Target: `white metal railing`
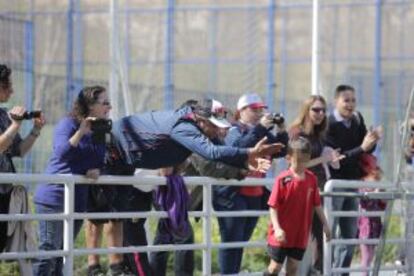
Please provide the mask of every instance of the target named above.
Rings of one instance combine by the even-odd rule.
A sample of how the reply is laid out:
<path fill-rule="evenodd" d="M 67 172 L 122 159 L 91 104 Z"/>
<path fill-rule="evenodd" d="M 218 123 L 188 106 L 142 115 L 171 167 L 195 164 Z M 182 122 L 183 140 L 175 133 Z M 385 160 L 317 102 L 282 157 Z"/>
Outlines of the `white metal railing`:
<path fill-rule="evenodd" d="M 203 185 L 203 211 L 188 212 L 190 216 L 201 217 L 203 221 L 203 242 L 197 244 L 175 245 L 157 245 L 121 247 L 116 248 L 74 249 L 73 231 L 74 220 L 90 218 L 96 219 L 103 218 L 134 218 L 167 217 L 166 212 L 160 211 L 134 212 L 108 213 L 74 213 L 74 184 L 131 185 L 154 186 L 165 185 L 165 177 L 149 176 L 102 176 L 97 180 L 88 179 L 82 176 L 74 175 L 26 174 L 18 174 L 0 173 L 0 183 L 60 183 L 64 185 L 65 197 L 64 210 L 62 214 L 40 214 L 0 215 L 0 221 L 49 220 L 64 220 L 63 250 L 24 252 L 9 252 L 0 254 L 0 260 L 21 259 L 43 257 L 55 257 L 62 256 L 64 260 L 64 275 L 73 275 L 73 260 L 74 256 L 93 254 L 123 253 L 142 252 L 188 250 L 202 250 L 202 265 L 203 275 L 211 275 L 211 250 L 218 248 L 257 247 L 265 247 L 265 241 L 247 242 L 212 243 L 211 217 L 239 217 L 267 215 L 268 211 L 253 211 L 219 212 L 212 210 L 212 185 L 223 185 L 241 186 L 245 185 L 254 186 L 273 185 L 273 179 L 267 179 L 249 178 L 242 181 L 217 179 L 205 177 L 185 177 L 185 185 Z"/>
<path fill-rule="evenodd" d="M 354 239 L 333 239 L 329 242 L 324 241 L 324 275 L 333 275 L 336 273 L 342 273 L 357 272 L 372 271 L 373 267 L 365 268 L 361 267 L 343 268 L 332 268 L 332 246 L 341 244 L 345 245 L 372 244 L 376 245 L 379 244 L 380 239 L 360 239 L 356 238 Z M 393 187 L 390 183 L 384 182 L 351 181 L 348 180 L 331 180 L 326 183 L 324 191 L 326 194 L 335 196 L 335 188 L 344 189 L 373 188 L 379 188 L 386 191 L 392 189 Z M 384 216 L 385 212 L 383 211 L 333 211 L 332 196 L 324 197 L 324 211 L 327 218 L 330 229 L 332 229 L 334 220 L 337 217 L 347 217 L 370 216 Z M 388 192 L 379 193 L 378 199 L 379 198 L 383 197 L 391 200 L 397 198 L 400 193 L 392 190 Z M 401 266 L 390 265 L 386 266 L 381 266 L 381 271 L 387 271 L 401 269 Z M 403 243 L 406 241 L 400 237 L 395 239 L 387 239 L 387 243 Z M 359 195 L 354 193 L 355 197 Z M 341 195 L 340 191 L 337 195 Z M 352 196 L 350 192 L 348 196 Z M 374 193 L 366 193 L 370 195 Z M 332 234 L 335 234 L 333 229 Z"/>

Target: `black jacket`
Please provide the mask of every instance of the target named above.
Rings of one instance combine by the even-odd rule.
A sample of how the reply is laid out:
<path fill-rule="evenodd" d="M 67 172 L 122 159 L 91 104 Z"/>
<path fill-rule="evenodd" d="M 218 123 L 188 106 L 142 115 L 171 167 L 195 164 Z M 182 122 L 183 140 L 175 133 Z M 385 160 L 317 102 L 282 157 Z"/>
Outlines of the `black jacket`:
<path fill-rule="evenodd" d="M 348 129 L 342 121 L 337 121 L 334 115 L 332 113 L 328 118 L 328 128 L 326 136 L 326 144 L 334 149 L 340 149 L 340 152 L 346 156 L 340 163 L 340 169 L 337 170 L 330 168 L 332 179 L 360 179 L 362 176 L 362 172 L 359 163 L 360 156 L 363 152 L 362 148 L 360 147 L 367 131 L 362 115 L 358 112 L 351 118 L 351 125 Z M 371 152 L 375 151 L 375 147 L 370 151 Z"/>

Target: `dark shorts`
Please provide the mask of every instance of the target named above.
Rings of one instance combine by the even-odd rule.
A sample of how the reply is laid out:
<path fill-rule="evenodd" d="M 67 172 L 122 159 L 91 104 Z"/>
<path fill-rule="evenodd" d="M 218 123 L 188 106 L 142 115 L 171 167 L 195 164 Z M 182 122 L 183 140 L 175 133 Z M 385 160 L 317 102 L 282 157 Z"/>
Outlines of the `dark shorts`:
<path fill-rule="evenodd" d="M 272 260 L 273 260 L 278 263 L 283 264 L 287 256 L 288 257 L 300 261 L 302 260 L 305 252 L 305 249 L 297 248 L 285 248 L 272 246 L 268 245 L 268 253 Z"/>
<path fill-rule="evenodd" d="M 88 205 L 87 211 L 91 213 L 98 212 L 106 213 L 113 212 L 120 212 L 125 211 L 127 202 L 125 202 L 124 196 L 128 194 L 131 188 L 131 185 L 97 185 L 94 187 L 90 186 L 89 190 Z M 90 219 L 91 222 L 95 224 L 103 224 L 109 221 L 120 221 L 120 219 L 113 218 L 115 219 Z"/>

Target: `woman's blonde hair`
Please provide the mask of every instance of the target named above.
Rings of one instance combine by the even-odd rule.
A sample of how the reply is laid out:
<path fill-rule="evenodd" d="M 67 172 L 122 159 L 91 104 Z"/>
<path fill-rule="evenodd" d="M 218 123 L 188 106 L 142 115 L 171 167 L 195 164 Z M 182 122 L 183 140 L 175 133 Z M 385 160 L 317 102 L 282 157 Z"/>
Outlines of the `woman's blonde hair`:
<path fill-rule="evenodd" d="M 290 126 L 290 130 L 295 129 L 299 129 L 306 135 L 314 135 L 320 138 L 324 135 L 327 127 L 327 118 L 326 114 L 323 120 L 320 125 L 314 126 L 310 119 L 309 112 L 313 104 L 317 101 L 322 102 L 326 109 L 327 106 L 326 101 L 323 96 L 317 95 L 313 95 L 306 99 L 303 103 L 300 110 L 299 114 Z"/>

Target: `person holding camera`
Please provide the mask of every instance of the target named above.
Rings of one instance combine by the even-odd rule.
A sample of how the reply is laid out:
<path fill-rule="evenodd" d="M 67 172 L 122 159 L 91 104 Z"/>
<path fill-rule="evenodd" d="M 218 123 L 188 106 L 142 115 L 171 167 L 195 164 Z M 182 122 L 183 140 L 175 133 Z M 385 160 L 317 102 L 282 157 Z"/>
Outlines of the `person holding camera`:
<path fill-rule="evenodd" d="M 257 94 L 246 94 L 239 98 L 237 105 L 236 121 L 229 130 L 225 140 L 226 145 L 235 147 L 244 148 L 251 147 L 264 138 L 266 138 L 268 143 L 279 143 L 286 146 L 288 141 L 288 135 L 284 128 L 284 117 L 280 114 L 265 113 L 267 106 Z M 263 204 L 264 188 L 257 186 L 245 186 L 241 187 L 231 186 L 217 186 L 214 190 L 214 206 L 217 211 L 260 210 L 264 208 Z M 249 241 L 258 221 L 258 217 L 223 217 L 218 218 L 220 234 L 222 242 L 226 242 Z M 219 260 L 220 272 L 223 274 L 236 274 L 240 270 L 243 252 L 243 248 L 219 249 Z M 268 158 L 282 157 L 286 155 L 286 147 L 284 147 L 276 154 L 272 155 L 268 155 Z M 256 171 L 252 171 L 246 176 L 253 177 L 264 178 L 266 174 Z M 276 126 L 276 134 L 272 133 Z"/>
<path fill-rule="evenodd" d="M 98 178 L 104 165 L 106 146 L 101 139 L 97 139 L 91 129 L 94 121 L 108 118 L 111 107 L 106 90 L 100 86 L 90 86 L 82 89 L 76 98 L 71 112 L 57 123 L 54 131 L 53 150 L 45 172 L 49 174 L 79 174 L 92 179 Z M 38 214 L 62 213 L 64 204 L 64 185 L 55 183 L 47 183 L 38 185 L 34 197 L 35 209 Z M 39 250 L 60 250 L 63 246 L 63 221 L 39 221 Z M 34 275 L 62 275 L 62 257 L 45 257 L 37 259 L 34 265 Z M 87 211 L 88 191 L 88 185 L 75 185 L 75 212 L 83 212 Z M 74 227 L 74 239 L 79 232 L 83 221 L 77 220 Z"/>
<path fill-rule="evenodd" d="M 38 112 L 37 117 L 32 118 L 23 106 L 14 106 L 8 111 L 4 108 L 0 108 L 0 172 L 7 173 L 15 173 L 16 171 L 11 157 L 17 156 L 22 157 L 30 150 L 40 134 L 40 132 L 45 123 L 44 116 Z M 11 77 L 12 70 L 6 65 L 0 63 L 0 103 L 7 103 L 10 97 L 13 93 L 13 87 Z M 0 184 L 0 214 L 7 214 L 9 211 L 10 200 L 13 184 Z M 29 134 L 23 139 L 20 137 L 19 131 L 24 117 L 31 117 L 30 119 L 33 119 L 33 127 Z M 3 220 L 0 224 L 0 254 L 5 249 L 8 236 L 7 231 L 8 222 Z"/>

